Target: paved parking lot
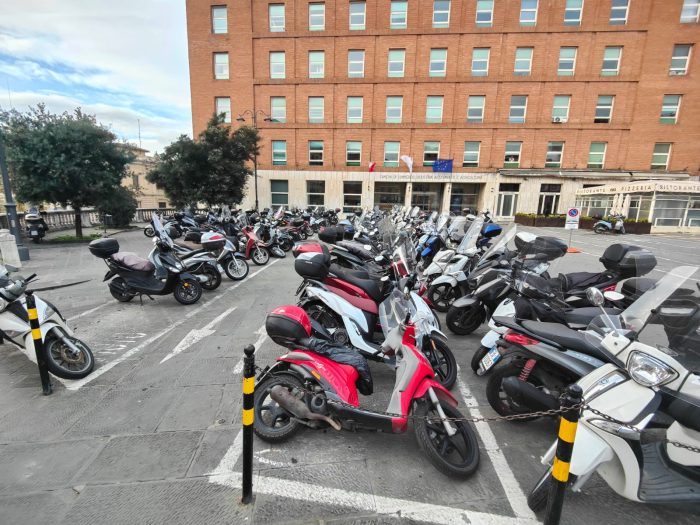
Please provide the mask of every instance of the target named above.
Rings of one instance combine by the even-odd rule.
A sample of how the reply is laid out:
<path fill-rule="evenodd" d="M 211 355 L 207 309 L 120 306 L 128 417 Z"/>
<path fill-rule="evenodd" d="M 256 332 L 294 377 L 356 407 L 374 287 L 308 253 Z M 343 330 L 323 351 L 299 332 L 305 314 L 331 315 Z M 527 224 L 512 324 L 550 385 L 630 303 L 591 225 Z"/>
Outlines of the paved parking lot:
<path fill-rule="evenodd" d="M 241 523 L 524 523 L 537 520 L 527 508 L 525 496 L 542 471 L 539 458 L 555 437 L 555 421 L 543 420 L 525 424 L 496 423 L 476 425 L 483 454 L 479 471 L 467 481 L 450 480 L 436 471 L 420 453 L 412 432 L 402 435 L 304 431 L 289 442 L 274 446 L 255 440 L 255 504 L 240 506 L 240 433 L 242 348 L 255 342 L 259 366 L 270 363 L 283 351 L 266 338 L 263 330 L 265 314 L 277 305 L 295 303 L 294 292 L 300 281 L 293 270 L 291 257 L 260 267 L 251 266 L 250 276 L 239 284 L 228 280 L 196 305 L 184 308 L 170 296 L 123 304 L 114 301 L 101 281 L 106 267 L 83 246 L 45 247 L 32 250 L 32 260 L 23 273 L 37 272 L 44 279 L 35 285 L 90 279 L 81 285 L 39 293 L 58 305 L 81 337 L 93 348 L 97 362 L 95 371 L 81 382 L 55 382 L 54 395 L 41 397 L 36 366 L 12 346 L 0 345 L 0 524 Z M 582 494 L 567 494 L 562 523 L 696 523 L 696 517 L 673 510 L 632 504 L 617 496 L 599 479 L 592 479 Z M 550 273 L 602 269 L 597 259 L 609 243 L 623 240 L 652 249 L 660 260 L 655 276 L 681 264 L 697 264 L 700 259 L 699 239 L 685 236 L 597 236 L 589 232 L 575 232 L 572 243 L 584 252 L 568 255 L 554 265 Z M 464 414 L 493 415 L 484 395 L 484 380 L 473 375 L 467 364 L 483 333 L 448 339 L 462 369 L 455 389 Z M 377 406 L 393 386 L 393 374 L 384 366 L 372 363 L 376 395 L 367 402 Z M 122 248 L 146 254 L 150 241 L 137 231 L 118 235 Z M 562 229 L 530 230 L 569 238 Z"/>

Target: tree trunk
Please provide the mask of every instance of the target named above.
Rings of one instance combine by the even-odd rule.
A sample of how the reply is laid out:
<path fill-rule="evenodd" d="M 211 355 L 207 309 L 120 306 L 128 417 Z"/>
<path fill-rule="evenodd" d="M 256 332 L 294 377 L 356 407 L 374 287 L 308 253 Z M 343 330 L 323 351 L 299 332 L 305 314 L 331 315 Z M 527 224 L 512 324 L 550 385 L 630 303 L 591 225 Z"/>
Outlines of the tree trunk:
<path fill-rule="evenodd" d="M 75 214 L 75 229 L 76 237 L 81 238 L 83 237 L 82 224 L 81 208 L 80 207 L 76 207 L 74 208 Z"/>

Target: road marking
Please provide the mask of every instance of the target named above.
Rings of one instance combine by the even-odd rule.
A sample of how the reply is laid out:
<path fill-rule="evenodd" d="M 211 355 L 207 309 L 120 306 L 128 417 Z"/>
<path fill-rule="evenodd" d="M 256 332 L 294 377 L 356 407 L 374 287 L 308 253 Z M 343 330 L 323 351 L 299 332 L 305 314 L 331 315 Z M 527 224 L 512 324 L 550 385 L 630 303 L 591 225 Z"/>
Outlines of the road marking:
<path fill-rule="evenodd" d="M 201 340 L 216 332 L 214 328 L 217 324 L 234 311 L 237 307 L 233 306 L 222 313 L 204 327 L 200 329 L 194 329 L 189 332 L 172 351 L 161 360 L 159 364 L 161 364 L 175 356 Z"/>
<path fill-rule="evenodd" d="M 519 483 L 515 477 L 488 423 L 483 422 L 473 424 L 483 443 L 490 460 L 497 474 L 498 479 L 514 512 L 519 519 L 536 520 L 535 516 L 528 506 L 526 497 Z M 458 388 L 467 405 L 471 416 L 476 418 L 483 417 L 469 388 L 460 376 L 460 370 L 458 366 Z"/>
<path fill-rule="evenodd" d="M 231 292 L 274 264 L 281 259 L 275 259 L 255 272 L 249 275 L 247 279 L 240 281 L 233 286 L 219 293 L 209 301 L 205 302 L 189 312 L 185 316 L 135 347 L 126 352 L 116 359 L 105 364 L 86 377 L 66 384 L 67 390 L 77 390 L 84 386 L 122 362 L 141 351 L 152 343 L 165 335 L 170 333 L 176 328 L 188 321 L 192 317 L 199 314 L 203 309 L 208 307 L 226 294 Z"/>
<path fill-rule="evenodd" d="M 253 345 L 256 352 L 267 339 L 268 337 L 265 326 L 264 322 L 259 329 L 255 333 L 259 335 L 258 339 L 257 339 Z M 233 372 L 234 374 L 238 374 L 242 373 L 243 369 L 243 358 L 241 358 L 235 366 Z"/>
<path fill-rule="evenodd" d="M 67 319 L 69 321 L 73 321 L 90 314 L 110 304 L 113 304 L 111 300 L 102 304 Z"/>

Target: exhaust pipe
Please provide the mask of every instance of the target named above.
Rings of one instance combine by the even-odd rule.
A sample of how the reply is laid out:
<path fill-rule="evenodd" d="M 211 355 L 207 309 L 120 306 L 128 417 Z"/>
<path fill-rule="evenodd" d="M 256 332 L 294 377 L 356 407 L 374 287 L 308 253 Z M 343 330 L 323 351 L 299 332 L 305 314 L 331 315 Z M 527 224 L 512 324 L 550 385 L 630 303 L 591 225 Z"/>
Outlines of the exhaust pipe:
<path fill-rule="evenodd" d="M 298 418 L 309 420 L 321 420 L 326 422 L 335 429 L 339 431 L 343 428 L 338 422 L 327 416 L 312 412 L 303 401 L 294 396 L 288 389 L 281 385 L 275 385 L 270 391 L 270 397 L 275 401 L 283 408 Z"/>
<path fill-rule="evenodd" d="M 535 410 L 547 410 L 556 409 L 560 406 L 557 398 L 538 389 L 530 383 L 520 380 L 516 377 L 509 377 L 503 380 L 502 385 L 504 391 L 519 404 L 525 405 Z"/>

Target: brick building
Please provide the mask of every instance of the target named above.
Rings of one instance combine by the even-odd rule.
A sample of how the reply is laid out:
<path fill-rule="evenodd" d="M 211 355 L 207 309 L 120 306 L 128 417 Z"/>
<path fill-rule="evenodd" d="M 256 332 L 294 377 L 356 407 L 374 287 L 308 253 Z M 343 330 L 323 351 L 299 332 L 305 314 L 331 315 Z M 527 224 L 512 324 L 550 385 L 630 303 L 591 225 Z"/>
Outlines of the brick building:
<path fill-rule="evenodd" d="M 234 125 L 245 110 L 255 110 L 263 138 L 259 161 L 259 206 L 321 204 L 350 211 L 359 206 L 415 204 L 445 211 L 471 207 L 495 209 L 499 217 L 511 217 L 517 212 L 559 213 L 574 203 L 576 190 L 597 185 L 648 179 L 686 179 L 699 173 L 700 105 L 694 97 L 700 67 L 695 47 L 700 38 L 700 0 L 339 0 L 187 0 L 187 8 L 193 127 L 198 134 L 214 112 L 224 112 Z M 432 172 L 435 159 L 453 159 L 453 172 Z M 244 206 L 255 201 L 252 181 Z M 413 157 L 413 173 L 399 158 Z M 369 162 L 376 162 L 376 171 L 369 173 Z"/>

